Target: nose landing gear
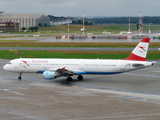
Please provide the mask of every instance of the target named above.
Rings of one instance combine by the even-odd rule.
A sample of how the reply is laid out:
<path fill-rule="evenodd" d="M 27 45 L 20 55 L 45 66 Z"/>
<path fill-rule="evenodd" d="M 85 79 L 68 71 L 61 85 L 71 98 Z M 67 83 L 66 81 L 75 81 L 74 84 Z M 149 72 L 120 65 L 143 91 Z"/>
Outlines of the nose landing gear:
<path fill-rule="evenodd" d="M 23 74 L 21 72 L 18 77 L 18 80 L 21 80 L 22 79 L 21 75 Z"/>

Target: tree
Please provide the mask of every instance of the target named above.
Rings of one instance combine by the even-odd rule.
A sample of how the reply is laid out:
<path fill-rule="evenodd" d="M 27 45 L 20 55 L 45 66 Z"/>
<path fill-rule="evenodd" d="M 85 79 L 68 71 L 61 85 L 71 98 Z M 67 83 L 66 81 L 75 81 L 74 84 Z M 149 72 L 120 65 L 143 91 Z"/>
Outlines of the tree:
<path fill-rule="evenodd" d="M 21 30 L 23 30 L 23 31 L 27 29 L 24 27 L 22 27 Z"/>
<path fill-rule="evenodd" d="M 39 28 L 36 26 L 32 27 L 29 27 L 29 30 L 33 32 L 35 32 L 33 31 L 37 32 Z"/>
<path fill-rule="evenodd" d="M 29 27 L 29 30 L 33 32 L 34 31 L 34 27 Z"/>
<path fill-rule="evenodd" d="M 36 26 L 32 27 L 34 28 L 35 32 L 37 32 L 39 28 Z"/>
<path fill-rule="evenodd" d="M 72 24 L 77 24 L 77 22 L 78 21 L 74 20 L 73 19 Z"/>
<path fill-rule="evenodd" d="M 77 23 L 78 24 L 83 24 L 83 21 L 82 20 L 78 20 Z"/>
<path fill-rule="evenodd" d="M 72 24 L 81 24 L 82 26 L 83 22 L 82 20 L 76 20 L 78 21 L 74 20 L 73 19 Z M 93 22 L 85 21 L 84 20 L 84 24 L 87 25 L 93 25 Z"/>

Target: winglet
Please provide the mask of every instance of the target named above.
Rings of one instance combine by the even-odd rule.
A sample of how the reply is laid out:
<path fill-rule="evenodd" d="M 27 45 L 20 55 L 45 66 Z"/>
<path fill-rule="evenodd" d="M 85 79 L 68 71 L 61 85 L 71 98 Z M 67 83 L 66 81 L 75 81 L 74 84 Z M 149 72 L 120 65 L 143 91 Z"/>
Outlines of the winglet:
<path fill-rule="evenodd" d="M 123 60 L 128 60 L 141 61 L 145 61 L 146 59 L 148 49 L 150 41 L 150 38 L 143 38 L 135 48 L 129 56 L 125 59 Z"/>

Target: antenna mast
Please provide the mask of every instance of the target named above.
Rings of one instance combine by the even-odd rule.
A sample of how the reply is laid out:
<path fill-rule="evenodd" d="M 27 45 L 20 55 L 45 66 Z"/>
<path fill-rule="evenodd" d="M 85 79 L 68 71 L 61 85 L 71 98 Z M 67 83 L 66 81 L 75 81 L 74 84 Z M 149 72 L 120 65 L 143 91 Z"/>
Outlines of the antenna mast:
<path fill-rule="evenodd" d="M 138 28 L 140 35 L 143 33 L 143 19 L 141 15 L 142 11 L 140 11 L 140 15 L 139 20 Z"/>
<path fill-rule="evenodd" d="M 84 15 L 85 11 L 83 11 L 83 29 L 82 27 L 83 35 L 84 35 L 85 28 L 84 25 Z"/>
<path fill-rule="evenodd" d="M 130 34 L 131 33 L 130 28 L 130 15 L 129 18 L 129 28 L 128 33 Z"/>
<path fill-rule="evenodd" d="M 69 24 L 70 20 L 69 15 L 68 18 L 68 41 L 70 37 L 70 28 Z"/>

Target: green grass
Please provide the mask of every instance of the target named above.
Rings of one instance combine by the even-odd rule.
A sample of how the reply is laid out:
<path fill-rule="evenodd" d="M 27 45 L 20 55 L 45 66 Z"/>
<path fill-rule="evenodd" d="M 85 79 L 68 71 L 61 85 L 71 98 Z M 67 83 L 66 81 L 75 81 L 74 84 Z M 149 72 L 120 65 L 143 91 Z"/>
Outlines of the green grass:
<path fill-rule="evenodd" d="M 32 42 L 30 43 L 34 42 L 38 42 L 38 40 L 0 40 L 0 44 L 2 42 L 7 42 L 5 43 L 11 42 L 9 43 L 20 42 Z M 4 47 L 5 47 L 5 46 L 4 45 Z"/>
<path fill-rule="evenodd" d="M 127 48 L 134 47 L 139 43 L 137 42 L 37 42 L 37 40 L 23 40 L 25 41 L 21 40 L 0 40 L 0 47 L 18 47 L 16 46 L 23 47 L 97 47 L 108 48 L 112 47 L 117 48 L 115 47 L 122 48 Z M 150 45 L 151 48 L 159 48 L 160 46 L 160 42 L 151 42 Z"/>
<path fill-rule="evenodd" d="M 120 31 L 128 31 L 128 24 L 107 24 L 104 26 L 85 26 L 86 32 L 91 33 L 96 33 L 94 34 L 98 33 L 100 34 L 104 31 L 112 32 L 113 33 L 120 33 Z M 68 33 L 68 26 L 66 25 L 60 25 L 56 27 L 45 28 L 41 28 L 40 27 L 39 32 L 43 32 L 42 31 L 44 32 L 47 31 L 51 33 L 53 32 L 54 33 Z M 71 33 L 75 33 L 82 34 L 80 30 L 82 27 L 82 25 L 70 25 L 70 31 Z M 132 32 L 133 31 L 137 31 L 137 25 L 135 24 L 131 24 L 130 28 Z M 150 27 L 151 31 L 154 31 L 159 30 L 159 26 L 155 26 L 157 25 L 153 26 L 153 25 L 151 26 Z M 148 28 L 148 24 L 144 24 L 144 31 L 148 32 L 149 26 Z"/>
<path fill-rule="evenodd" d="M 19 51 L 17 52 L 22 53 L 24 54 L 13 54 L 17 51 L 14 51 L 13 51 L 4 50 L 0 51 L 0 58 L 5 59 L 9 59 L 22 58 L 20 57 L 25 58 L 73 58 L 77 59 L 75 58 L 82 59 L 98 59 L 96 58 L 101 59 L 122 59 L 126 58 L 129 54 L 127 54 L 131 52 L 126 52 L 124 55 L 123 51 L 121 55 L 121 53 L 117 54 L 102 54 L 104 53 L 100 54 L 96 53 L 97 54 L 91 54 L 75 53 L 64 53 L 60 51 L 61 52 L 57 51 L 48 52 L 46 51 L 29 51 L 31 50 L 27 51 L 28 50 Z M 160 55 L 159 51 L 157 52 L 149 52 L 148 57 L 147 55 L 147 59 L 160 59 Z"/>
<path fill-rule="evenodd" d="M 126 24 L 113 24 L 115 25 L 109 24 L 111 25 L 103 26 L 85 26 L 86 32 L 91 33 L 98 34 L 96 33 L 102 34 L 103 31 L 107 31 L 111 32 L 118 33 L 121 31 L 128 31 L 128 25 Z M 39 28 L 39 32 L 41 33 L 45 33 L 47 31 L 49 33 L 68 33 L 68 25 L 60 25 L 56 27 L 45 27 Z M 70 25 L 70 33 L 82 34 L 83 33 L 79 30 L 82 28 L 82 25 Z"/>
<path fill-rule="evenodd" d="M 85 28 L 87 33 L 100 34 L 102 34 L 102 32 L 106 31 L 114 33 L 120 33 L 120 31 L 128 31 L 128 24 L 108 24 L 99 26 L 98 25 L 88 26 L 86 24 Z M 39 27 L 38 32 L 25 32 L 9 33 L 12 34 L 27 34 L 25 35 L 30 34 L 45 34 L 62 33 L 68 33 L 68 25 L 57 25 L 59 26 L 43 27 Z M 82 33 L 80 29 L 82 28 L 82 25 L 70 25 L 70 33 L 77 34 L 81 35 Z M 152 31 L 156 31 L 159 30 L 159 25 L 153 24 L 150 26 L 150 30 Z M 131 31 L 137 31 L 137 27 L 136 24 L 131 24 L 130 27 Z M 149 26 L 149 24 L 144 24 L 144 31 L 148 32 Z M 18 37 L 17 35 L 16 37 Z"/>

